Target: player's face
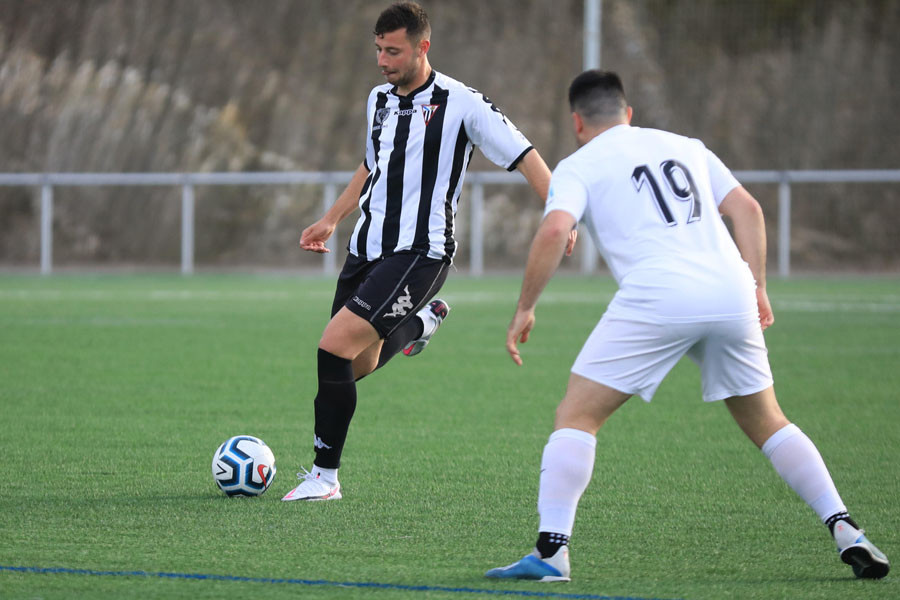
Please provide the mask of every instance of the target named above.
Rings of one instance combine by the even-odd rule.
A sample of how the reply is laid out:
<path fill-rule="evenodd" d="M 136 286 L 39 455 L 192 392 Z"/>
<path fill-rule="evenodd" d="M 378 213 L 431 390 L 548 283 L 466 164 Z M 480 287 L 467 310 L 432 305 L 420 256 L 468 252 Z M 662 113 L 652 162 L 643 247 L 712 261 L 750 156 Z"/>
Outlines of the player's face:
<path fill-rule="evenodd" d="M 424 55 L 419 48 L 414 47 L 406 34 L 406 29 L 402 28 L 385 34 L 381 36 L 376 36 L 375 43 L 378 65 L 387 82 L 403 88 L 415 78 Z"/>

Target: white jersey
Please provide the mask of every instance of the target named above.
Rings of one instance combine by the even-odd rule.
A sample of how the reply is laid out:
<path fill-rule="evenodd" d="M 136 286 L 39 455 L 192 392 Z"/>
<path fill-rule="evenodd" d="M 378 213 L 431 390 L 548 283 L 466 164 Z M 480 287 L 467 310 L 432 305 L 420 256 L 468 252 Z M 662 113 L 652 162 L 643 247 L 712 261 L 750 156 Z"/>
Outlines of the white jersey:
<path fill-rule="evenodd" d="M 758 314 L 752 272 L 743 260 L 718 211 L 718 205 L 739 183 L 723 163 L 699 141 L 664 131 L 619 125 L 605 131 L 561 162 L 554 171 L 545 213 L 562 209 L 585 223 L 620 288 L 608 308 L 607 314 L 633 320 L 657 323 L 745 319 Z"/>
<path fill-rule="evenodd" d="M 478 146 L 489 160 L 511 171 L 533 146 L 486 96 L 442 74 L 433 71 L 426 83 L 406 96 L 396 95 L 396 86 L 385 84 L 372 89 L 367 102 L 368 131 L 365 164 L 370 172 L 359 199 L 361 213 L 347 248 L 352 254 L 370 260 L 402 251 L 412 251 L 450 262 L 456 250 L 454 220 L 465 174 L 474 146 Z"/>

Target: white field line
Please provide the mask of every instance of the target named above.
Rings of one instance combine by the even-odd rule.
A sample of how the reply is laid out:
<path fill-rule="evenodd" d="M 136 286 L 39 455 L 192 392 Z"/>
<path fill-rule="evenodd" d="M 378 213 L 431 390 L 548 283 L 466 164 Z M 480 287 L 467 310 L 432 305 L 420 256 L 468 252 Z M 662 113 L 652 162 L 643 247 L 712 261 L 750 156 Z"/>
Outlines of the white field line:
<path fill-rule="evenodd" d="M 199 291 L 185 290 L 130 290 L 126 291 L 106 290 L 55 290 L 51 289 L 41 290 L 15 289 L 0 290 L 0 300 L 47 301 L 121 301 L 125 300 L 144 301 L 232 301 L 236 300 L 247 301 L 281 301 L 296 298 L 298 294 L 284 291 L 221 291 L 203 290 Z M 332 293 L 323 291 L 321 295 L 326 296 Z M 319 295 L 319 292 L 312 291 L 311 295 Z M 304 296 L 311 293 L 304 291 Z"/>
<path fill-rule="evenodd" d="M 331 287 L 320 290 L 306 290 L 302 292 L 266 290 L 244 290 L 232 291 L 163 289 L 147 290 L 122 290 L 0 289 L 0 301 L 86 301 L 109 302 L 133 301 L 175 302 L 194 301 L 213 302 L 236 301 L 260 302 L 297 300 L 302 297 L 319 299 L 332 298 L 333 292 Z M 900 296 L 894 295 L 879 296 L 875 301 L 862 295 L 853 297 L 842 296 L 826 299 L 792 295 L 781 298 L 775 295 L 770 298 L 777 316 L 778 311 L 813 313 L 837 312 L 842 313 L 900 313 Z M 547 292 L 541 298 L 541 304 L 569 304 L 606 306 L 613 297 L 609 292 L 590 293 L 586 292 Z M 441 296 L 451 304 L 474 304 L 485 303 L 514 305 L 517 298 L 517 292 L 449 292 Z"/>
<path fill-rule="evenodd" d="M 37 317 L 25 319 L 15 319 L 14 325 L 21 325 L 39 327 L 77 326 L 104 327 L 114 328 L 119 327 L 166 327 L 183 328 L 187 327 L 213 329 L 223 329 L 225 325 L 217 322 L 194 319 L 163 318 L 101 317 L 77 318 L 49 317 L 44 318 Z M 5 320 L 0 316 L 0 324 Z"/>

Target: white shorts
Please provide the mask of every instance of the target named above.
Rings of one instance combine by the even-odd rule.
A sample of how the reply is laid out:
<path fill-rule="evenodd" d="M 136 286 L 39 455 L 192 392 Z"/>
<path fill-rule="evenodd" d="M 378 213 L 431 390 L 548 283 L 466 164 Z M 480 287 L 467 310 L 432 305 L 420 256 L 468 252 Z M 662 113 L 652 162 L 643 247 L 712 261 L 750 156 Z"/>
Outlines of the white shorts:
<path fill-rule="evenodd" d="M 762 331 L 757 319 L 726 321 L 656 324 L 603 316 L 585 343 L 571 370 L 576 374 L 628 394 L 637 394 L 649 403 L 663 379 L 685 353 L 700 367 L 702 379 L 702 396 L 704 401 L 713 401 L 759 392 L 771 386 L 773 381 Z"/>

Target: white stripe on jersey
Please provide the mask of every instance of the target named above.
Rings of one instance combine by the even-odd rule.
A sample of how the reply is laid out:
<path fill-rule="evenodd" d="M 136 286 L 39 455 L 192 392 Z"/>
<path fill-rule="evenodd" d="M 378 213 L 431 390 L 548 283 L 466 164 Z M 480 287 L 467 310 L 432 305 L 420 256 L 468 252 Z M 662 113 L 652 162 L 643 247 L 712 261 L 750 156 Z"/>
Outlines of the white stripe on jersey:
<path fill-rule="evenodd" d="M 395 86 L 387 84 L 372 89 L 367 104 L 368 131 L 365 164 L 370 171 L 359 200 L 361 213 L 347 247 L 352 254 L 371 260 L 405 250 L 409 250 L 450 261 L 455 253 L 454 220 L 465 174 L 474 146 L 478 146 L 488 159 L 511 171 L 531 147 L 528 141 L 484 95 L 442 74 L 433 71 L 427 82 L 408 96 L 397 96 Z"/>

